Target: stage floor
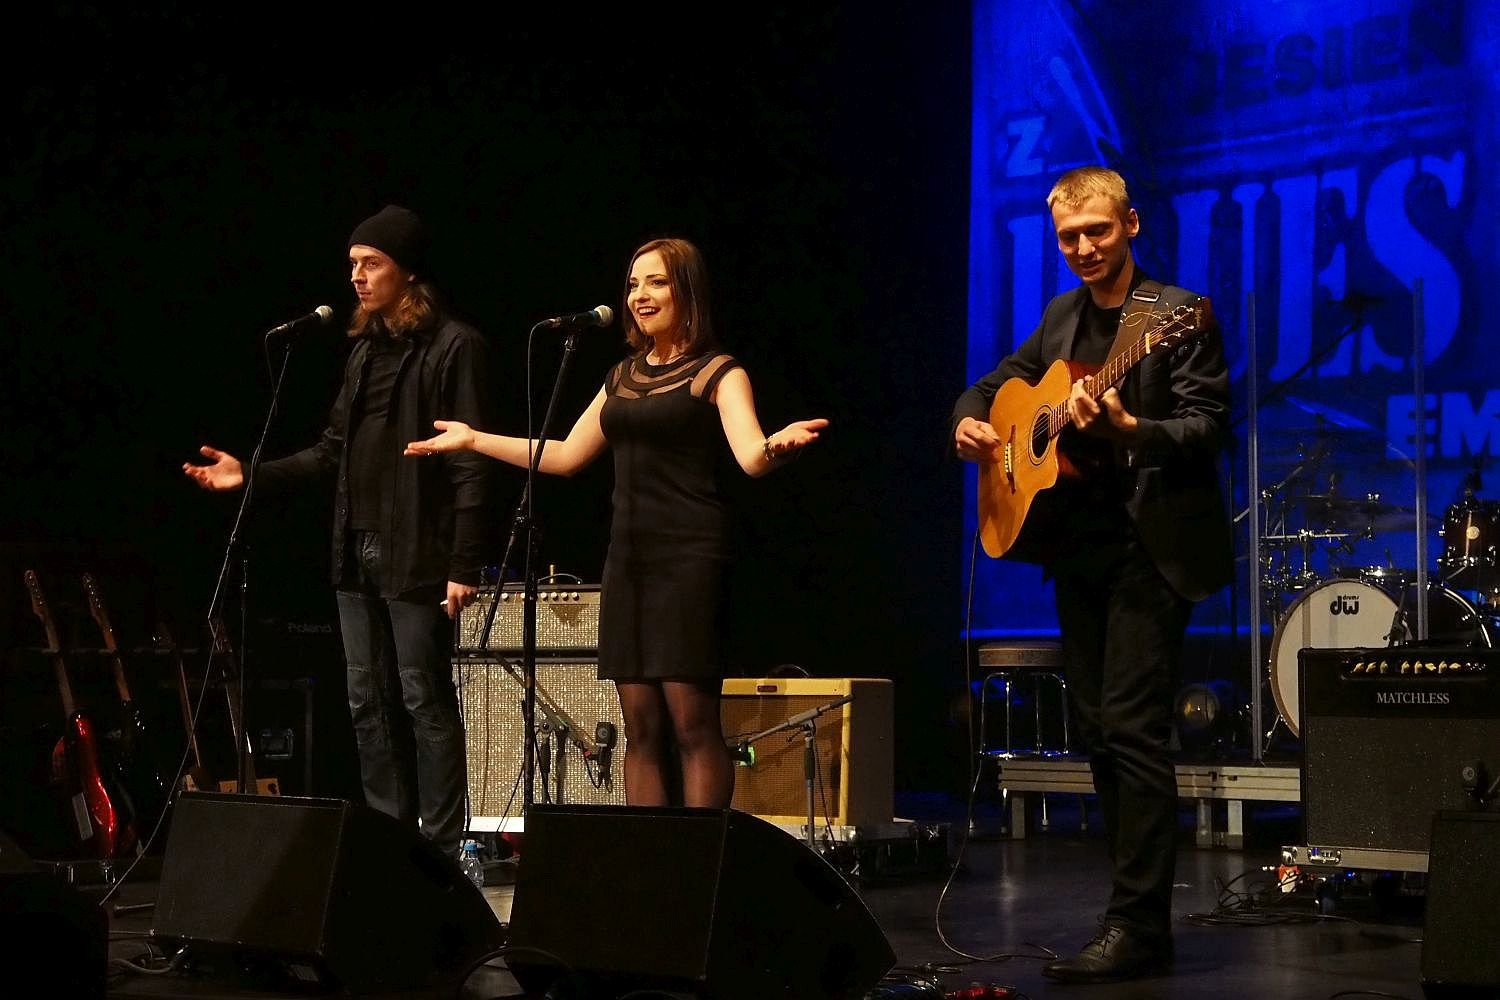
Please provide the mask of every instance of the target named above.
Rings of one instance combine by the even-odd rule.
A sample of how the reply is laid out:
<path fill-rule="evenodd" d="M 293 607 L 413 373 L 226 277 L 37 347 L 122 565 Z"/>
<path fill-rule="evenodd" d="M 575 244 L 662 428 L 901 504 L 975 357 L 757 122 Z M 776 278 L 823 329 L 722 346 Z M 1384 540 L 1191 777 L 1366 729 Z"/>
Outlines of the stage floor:
<path fill-rule="evenodd" d="M 925 828 L 940 831 L 946 842 L 920 859 L 892 855 L 892 865 L 870 867 L 849 879 L 898 956 L 891 977 L 873 988 L 895 987 L 895 977 L 925 978 L 945 993 L 979 983 L 1013 987 L 1018 997 L 1153 998 L 1323 1000 L 1342 991 L 1421 1000 L 1421 876 L 1359 871 L 1339 872 L 1321 881 L 1305 880 L 1290 893 L 1276 887 L 1282 844 L 1296 841 L 1296 806 L 1285 803 L 1248 803 L 1243 847 L 1199 846 L 1197 811 L 1186 801 L 1181 813 L 1178 882 L 1175 898 L 1177 961 L 1175 975 L 1123 984 L 1068 988 L 1045 979 L 1039 971 L 1051 953 L 1071 954 L 1092 936 L 1106 889 L 1105 847 L 1092 795 L 1070 793 L 1028 794 L 1029 828 L 1024 839 L 1007 835 L 1012 804 L 983 789 L 973 805 L 946 795 L 901 796 L 897 808 Z M 111 899 L 109 997 L 246 1000 L 307 995 L 307 990 L 281 991 L 187 973 L 148 974 L 130 971 L 126 963 L 144 953 L 157 888 L 152 881 L 125 882 Z M 480 965 L 458 989 L 408 991 L 386 996 L 498 1000 L 525 997 L 498 958 Z M 5 966 L 12 985 L 0 992 L 13 997 L 48 997 L 48 971 L 13 962 Z M 512 891 L 503 871 L 493 864 L 485 895 L 502 923 L 509 919 Z M 608 934 L 610 914 L 579 915 L 579 933 Z M 884 996 L 939 996 L 910 986 Z M 768 903 L 765 919 L 775 919 L 775 904 Z M 810 985 L 809 1000 L 824 996 Z"/>

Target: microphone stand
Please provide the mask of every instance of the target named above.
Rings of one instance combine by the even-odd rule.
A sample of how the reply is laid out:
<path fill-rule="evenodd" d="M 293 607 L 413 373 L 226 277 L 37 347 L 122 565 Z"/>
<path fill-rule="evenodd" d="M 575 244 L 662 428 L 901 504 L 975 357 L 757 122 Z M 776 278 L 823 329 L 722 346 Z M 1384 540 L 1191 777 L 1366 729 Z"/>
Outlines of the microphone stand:
<path fill-rule="evenodd" d="M 217 577 L 206 620 L 211 634 L 216 630 L 221 606 L 235 552 L 240 546 L 240 533 L 245 523 L 253 493 L 255 478 L 261 464 L 261 457 L 277 407 L 281 390 L 289 364 L 291 347 L 288 343 L 283 354 L 280 368 L 273 381 L 270 401 L 260 434 L 248 464 L 242 466 L 243 481 L 240 504 L 232 524 L 222 563 Z M 240 640 L 237 661 L 238 668 L 233 690 L 227 693 L 235 705 L 234 715 L 241 720 L 240 725 L 244 735 L 233 733 L 236 744 L 236 788 L 239 793 L 250 791 L 248 769 L 250 745 L 248 718 L 245 711 L 248 603 L 248 554 L 241 558 L 240 581 Z M 205 668 L 203 683 L 210 683 L 211 671 Z M 210 643 L 210 661 L 215 652 L 216 643 Z"/>
<path fill-rule="evenodd" d="M 505 570 L 519 538 L 524 538 L 524 560 L 522 658 L 524 695 L 522 705 L 524 734 L 522 771 L 523 811 L 534 803 L 534 771 L 537 754 L 535 727 L 536 705 L 536 618 L 539 584 L 535 566 L 536 537 L 533 502 L 535 478 L 555 413 L 564 379 L 576 347 L 578 329 L 570 328 L 564 339 L 563 351 L 547 408 L 539 432 L 533 437 L 528 433 L 528 438 L 536 442 L 526 474 L 524 487 L 512 518 L 512 530 L 497 574 L 495 599 L 491 601 L 477 645 L 480 650 L 487 650 L 504 583 Z M 544 320 L 531 328 L 530 336 L 547 324 Z"/>
<path fill-rule="evenodd" d="M 744 739 L 735 741 L 736 754 L 742 753 L 756 742 L 775 733 L 800 728 L 804 735 L 804 774 L 806 790 L 807 822 L 805 833 L 808 847 L 816 852 L 814 835 L 815 827 L 815 783 L 817 768 L 815 744 L 816 718 L 826 712 L 849 703 L 855 696 L 851 694 L 797 714 L 770 728 Z"/>

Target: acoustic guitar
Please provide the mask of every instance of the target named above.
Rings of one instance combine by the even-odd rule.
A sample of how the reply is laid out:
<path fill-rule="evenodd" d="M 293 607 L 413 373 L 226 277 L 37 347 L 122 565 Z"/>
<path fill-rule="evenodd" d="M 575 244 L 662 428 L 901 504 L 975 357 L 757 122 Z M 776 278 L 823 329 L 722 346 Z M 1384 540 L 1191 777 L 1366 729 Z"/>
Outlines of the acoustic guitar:
<path fill-rule="evenodd" d="M 27 568 L 24 575 L 34 612 L 42 624 L 47 644 L 45 651 L 52 659 L 65 719 L 64 733 L 51 754 L 51 782 L 62 798 L 76 837 L 75 846 L 89 859 L 110 859 L 122 857 L 137 846 L 133 809 L 128 794 L 116 778 L 115 769 L 104 761 L 95 721 L 77 707 L 57 628 L 36 572 Z"/>
<path fill-rule="evenodd" d="M 998 462 L 981 462 L 978 467 L 978 512 L 981 542 L 986 554 L 997 559 L 1012 554 L 1037 494 L 1055 485 L 1060 477 L 1081 478 L 1085 471 L 1057 446 L 1063 429 L 1072 427 L 1066 409 L 1073 382 L 1085 376 L 1094 375 L 1096 397 L 1110 388 L 1117 388 L 1131 370 L 1153 352 L 1170 349 L 1201 332 L 1213 321 L 1210 299 L 1202 297 L 1164 313 L 1136 313 L 1149 328 L 1099 367 L 1065 359 L 1055 360 L 1035 385 L 1016 377 L 1003 383 L 992 401 L 989 421 L 1002 440 L 1002 455 Z"/>

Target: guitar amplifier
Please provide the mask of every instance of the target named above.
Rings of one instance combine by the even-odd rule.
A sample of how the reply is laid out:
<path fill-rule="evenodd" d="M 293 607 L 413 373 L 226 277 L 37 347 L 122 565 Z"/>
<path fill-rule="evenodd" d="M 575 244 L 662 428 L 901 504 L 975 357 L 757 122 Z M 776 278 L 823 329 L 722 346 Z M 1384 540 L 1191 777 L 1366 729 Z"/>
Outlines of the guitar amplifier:
<path fill-rule="evenodd" d="M 1500 773 L 1500 650 L 1412 644 L 1407 646 L 1346 649 L 1303 648 L 1299 652 L 1303 753 L 1301 781 L 1305 835 L 1319 860 L 1387 852 L 1413 860 L 1405 870 L 1426 871 L 1431 829 L 1436 812 L 1475 807 L 1475 775 Z"/>
<path fill-rule="evenodd" d="M 598 647 L 600 589 L 598 585 L 574 585 L 567 587 L 550 587 L 539 589 L 536 607 L 536 648 L 539 654 L 563 656 L 592 654 Z M 458 653 L 479 653 L 489 651 L 513 654 L 522 653 L 525 607 L 524 585 L 514 584 L 500 588 L 497 608 L 487 643 L 481 649 L 480 642 L 491 608 L 496 602 L 496 588 L 483 589 L 474 602 L 459 613 L 456 644 Z"/>
<path fill-rule="evenodd" d="M 722 684 L 721 717 L 725 739 L 736 747 L 738 761 L 732 807 L 777 825 L 804 826 L 808 820 L 807 787 L 812 778 L 814 825 L 869 827 L 891 824 L 894 810 L 893 681 L 881 678 L 727 678 Z M 808 775 L 807 734 L 811 732 L 815 773 Z"/>
<path fill-rule="evenodd" d="M 625 749 L 624 726 L 614 683 L 598 679 L 595 660 L 551 658 L 536 661 L 536 691 L 537 765 L 533 772 L 534 802 L 623 806 L 624 800 L 623 760 Z M 522 816 L 525 722 L 523 714 L 524 674 L 520 664 L 454 661 L 464 721 L 470 809 L 476 822 L 469 829 L 487 829 L 489 822 Z M 614 726 L 615 746 L 601 747 L 596 737 L 601 722 Z"/>

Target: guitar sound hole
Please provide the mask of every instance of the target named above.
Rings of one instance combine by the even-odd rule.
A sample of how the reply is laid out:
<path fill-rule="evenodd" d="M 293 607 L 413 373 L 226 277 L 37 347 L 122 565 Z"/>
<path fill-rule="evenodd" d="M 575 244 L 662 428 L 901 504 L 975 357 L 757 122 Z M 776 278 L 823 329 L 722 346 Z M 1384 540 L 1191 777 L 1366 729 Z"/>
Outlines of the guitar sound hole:
<path fill-rule="evenodd" d="M 1039 411 L 1034 420 L 1031 436 L 1031 454 L 1033 458 L 1041 456 L 1047 448 L 1051 438 L 1050 427 L 1047 411 Z"/>

